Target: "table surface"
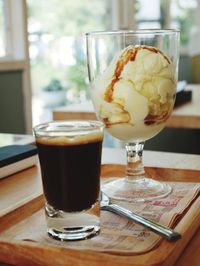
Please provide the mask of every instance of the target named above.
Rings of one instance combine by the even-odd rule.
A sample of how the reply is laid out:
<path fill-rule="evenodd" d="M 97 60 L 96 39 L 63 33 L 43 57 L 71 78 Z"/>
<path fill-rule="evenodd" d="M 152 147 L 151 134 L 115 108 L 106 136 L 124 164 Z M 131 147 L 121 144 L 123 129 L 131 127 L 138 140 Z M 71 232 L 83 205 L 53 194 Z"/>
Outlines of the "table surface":
<path fill-rule="evenodd" d="M 40 176 L 38 167 L 33 167 L 19 173 L 4 179 L 0 180 L 0 216 L 5 215 L 6 211 L 10 211 L 18 207 L 15 203 L 18 202 L 22 205 L 40 195 L 42 190 Z M 144 165 L 146 166 L 171 168 L 182 169 L 189 169 L 196 170 L 200 171 L 200 155 L 191 155 L 161 152 L 145 151 L 144 154 Z M 191 265 L 195 266 L 200 265 L 199 259 L 200 247 L 200 228 L 195 234 L 185 249 L 182 253 L 175 265 L 178 266 L 184 266 Z M 122 149 L 103 148 L 102 163 L 105 164 L 109 163 L 113 164 L 126 164 L 126 158 L 125 151 Z M 0 263 L 1 266 L 6 264 Z M 199 175 L 199 181 L 200 179 L 200 173 Z"/>
<path fill-rule="evenodd" d="M 191 90 L 192 92 L 192 100 L 180 106 L 175 108 L 171 116 L 167 122 L 167 127 L 178 128 L 200 128 L 200 85 L 198 85 L 190 84 L 186 86 L 186 90 Z M 54 120 L 77 119 L 96 119 L 93 106 L 91 101 L 88 101 L 88 102 L 69 105 L 70 106 L 65 106 L 57 108 L 53 111 L 53 116 Z"/>

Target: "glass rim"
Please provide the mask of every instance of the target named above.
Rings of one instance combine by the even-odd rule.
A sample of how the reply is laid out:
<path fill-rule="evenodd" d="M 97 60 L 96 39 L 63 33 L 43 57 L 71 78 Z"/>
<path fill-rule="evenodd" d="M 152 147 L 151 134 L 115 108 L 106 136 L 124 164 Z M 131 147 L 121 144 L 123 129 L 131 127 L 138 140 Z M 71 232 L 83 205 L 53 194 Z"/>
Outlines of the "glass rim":
<path fill-rule="evenodd" d="M 93 31 L 85 33 L 85 34 L 88 38 L 90 36 L 107 35 L 113 35 L 117 34 L 121 35 L 125 34 L 129 35 L 148 34 L 153 34 L 157 35 L 166 34 L 170 35 L 171 34 L 175 34 L 180 33 L 180 30 L 176 29 L 140 29 L 136 30 L 120 30 L 102 31 Z"/>
<path fill-rule="evenodd" d="M 35 135 L 40 136 L 50 136 L 54 134 L 58 136 L 65 136 L 76 135 L 83 135 L 99 131 L 103 131 L 104 127 L 105 127 L 103 123 L 97 120 L 56 120 L 48 122 L 39 124 L 33 127 L 33 131 Z"/>

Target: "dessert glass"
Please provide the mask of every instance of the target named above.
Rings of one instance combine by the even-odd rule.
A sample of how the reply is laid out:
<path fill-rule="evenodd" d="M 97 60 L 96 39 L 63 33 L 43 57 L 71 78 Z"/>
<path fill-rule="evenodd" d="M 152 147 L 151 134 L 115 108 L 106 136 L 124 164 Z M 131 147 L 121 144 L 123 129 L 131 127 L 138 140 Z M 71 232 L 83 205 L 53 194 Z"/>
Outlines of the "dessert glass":
<path fill-rule="evenodd" d="M 119 178 L 104 185 L 101 189 L 112 199 L 130 201 L 140 201 L 151 200 L 167 196 L 171 191 L 171 187 L 166 183 L 161 182 L 151 179 L 145 172 L 142 161 L 143 150 L 145 141 L 153 137 L 161 131 L 165 126 L 167 120 L 172 112 L 175 100 L 178 69 L 179 49 L 179 31 L 175 30 L 139 30 L 137 31 L 125 31 L 91 32 L 86 34 L 88 71 L 91 88 L 91 95 L 97 118 L 105 124 L 105 128 L 107 132 L 116 138 L 126 143 L 127 163 L 126 174 L 125 178 Z"/>

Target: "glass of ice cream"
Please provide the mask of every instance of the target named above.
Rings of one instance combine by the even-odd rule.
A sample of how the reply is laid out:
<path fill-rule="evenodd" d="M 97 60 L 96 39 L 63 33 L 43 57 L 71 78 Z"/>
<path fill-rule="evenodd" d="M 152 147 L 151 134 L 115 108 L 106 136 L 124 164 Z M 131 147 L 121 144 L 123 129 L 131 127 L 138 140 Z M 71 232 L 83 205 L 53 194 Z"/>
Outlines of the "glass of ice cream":
<path fill-rule="evenodd" d="M 158 198 L 164 197 L 171 192 L 171 188 L 167 183 L 159 182 L 148 177 L 145 173 L 142 161 L 142 154 L 145 141 L 157 135 L 165 126 L 167 120 L 172 112 L 175 100 L 178 68 L 179 50 L 179 31 L 170 29 L 168 30 L 149 30 L 127 31 L 91 32 L 86 34 L 88 67 L 89 77 L 91 88 L 91 95 L 97 118 L 103 122 L 108 133 L 120 140 L 126 142 L 127 162 L 126 178 L 117 178 L 117 179 L 104 185 L 102 189 L 110 198 L 128 201 L 137 201 L 152 200 Z"/>

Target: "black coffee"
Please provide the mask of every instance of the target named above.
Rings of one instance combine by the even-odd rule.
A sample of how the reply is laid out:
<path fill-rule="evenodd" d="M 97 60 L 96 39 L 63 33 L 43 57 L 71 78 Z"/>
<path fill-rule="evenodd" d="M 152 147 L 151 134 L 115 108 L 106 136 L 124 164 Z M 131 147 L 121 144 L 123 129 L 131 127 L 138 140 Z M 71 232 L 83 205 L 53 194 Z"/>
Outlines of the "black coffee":
<path fill-rule="evenodd" d="M 87 143 L 83 142 L 71 143 L 59 143 L 58 138 L 54 143 L 51 138 L 49 143 L 48 140 L 42 141 L 42 139 L 37 139 L 37 143 L 41 168 L 43 187 L 45 196 L 48 203 L 56 209 L 62 210 L 66 212 L 74 212 L 89 209 L 97 200 L 99 195 L 100 181 L 101 149 L 102 151 L 102 139 L 100 138 L 95 140 L 91 140 Z"/>

